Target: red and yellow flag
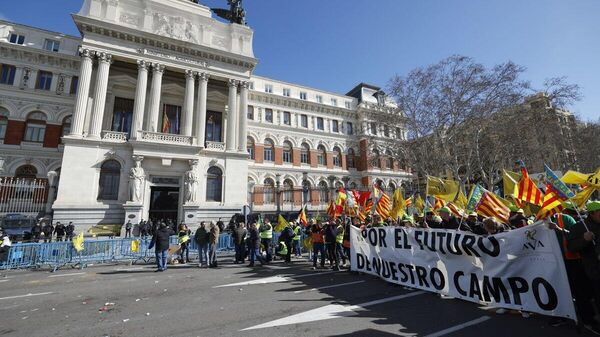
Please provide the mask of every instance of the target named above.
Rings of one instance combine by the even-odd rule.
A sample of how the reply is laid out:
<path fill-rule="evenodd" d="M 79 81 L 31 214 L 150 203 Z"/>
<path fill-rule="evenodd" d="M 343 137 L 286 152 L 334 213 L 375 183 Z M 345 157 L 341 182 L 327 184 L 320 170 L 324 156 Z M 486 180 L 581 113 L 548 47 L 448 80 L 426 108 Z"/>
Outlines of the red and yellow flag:
<path fill-rule="evenodd" d="M 377 202 L 376 209 L 376 213 L 378 213 L 382 218 L 387 219 L 390 215 L 391 206 L 390 203 L 390 199 L 385 192 L 379 190 L 380 196 Z"/>
<path fill-rule="evenodd" d="M 536 205 L 541 206 L 544 196 L 540 189 L 536 185 L 535 183 L 529 176 L 526 168 L 524 166 L 521 168 L 522 174 L 521 180 L 519 182 L 517 199 L 523 201 Z"/>

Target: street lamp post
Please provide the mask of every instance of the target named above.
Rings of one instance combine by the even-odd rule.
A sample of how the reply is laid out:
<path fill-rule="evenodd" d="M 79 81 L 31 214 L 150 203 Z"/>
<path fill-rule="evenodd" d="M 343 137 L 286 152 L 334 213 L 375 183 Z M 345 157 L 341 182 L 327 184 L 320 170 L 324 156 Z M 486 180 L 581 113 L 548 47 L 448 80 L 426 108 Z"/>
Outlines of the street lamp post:
<path fill-rule="evenodd" d="M 303 209 L 305 207 L 308 200 L 308 179 L 307 181 L 308 174 L 307 172 L 303 172 L 302 175 L 303 175 L 302 186 L 302 201 L 301 201 Z"/>
<path fill-rule="evenodd" d="M 330 200 L 334 200 L 335 194 L 335 185 L 336 177 L 332 175 L 328 177 L 328 179 L 330 183 L 331 195 Z"/>
<path fill-rule="evenodd" d="M 281 184 L 280 177 L 282 176 L 278 173 L 277 175 L 276 173 L 276 189 L 277 207 L 277 214 L 279 214 L 281 210 L 281 202 L 280 198 L 281 190 L 280 188 Z"/>

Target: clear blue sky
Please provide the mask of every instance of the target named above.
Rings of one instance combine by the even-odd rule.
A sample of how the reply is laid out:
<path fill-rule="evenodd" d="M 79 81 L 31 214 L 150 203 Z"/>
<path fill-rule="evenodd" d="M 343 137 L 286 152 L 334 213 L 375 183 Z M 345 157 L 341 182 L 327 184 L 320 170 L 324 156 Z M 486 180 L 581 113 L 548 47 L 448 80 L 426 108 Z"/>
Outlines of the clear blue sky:
<path fill-rule="evenodd" d="M 255 30 L 254 48 L 256 57 L 260 59 L 256 74 L 336 92 L 345 93 L 360 81 L 385 86 L 392 74 L 405 74 L 413 68 L 434 63 L 453 54 L 469 55 L 487 66 L 510 60 L 528 68 L 524 76 L 539 88 L 546 77 L 568 76 L 568 80 L 582 87 L 583 99 L 570 109 L 586 119 L 599 120 L 600 113 L 600 0 L 411 0 L 244 0 L 249 25 Z M 8 20 L 71 34 L 79 35 L 69 15 L 78 10 L 83 0 L 30 0 L 26 1 L 11 1 L 11 5 L 0 8 L 0 16 Z M 202 0 L 203 5 L 226 7 L 226 0 Z"/>

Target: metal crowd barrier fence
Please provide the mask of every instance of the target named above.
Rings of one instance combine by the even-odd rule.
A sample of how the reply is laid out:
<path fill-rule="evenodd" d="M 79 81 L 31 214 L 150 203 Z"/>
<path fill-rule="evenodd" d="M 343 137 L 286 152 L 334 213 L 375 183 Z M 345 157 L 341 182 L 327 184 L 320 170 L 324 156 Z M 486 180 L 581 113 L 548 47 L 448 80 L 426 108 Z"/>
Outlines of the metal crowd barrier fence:
<path fill-rule="evenodd" d="M 151 237 L 135 237 L 133 238 L 107 239 L 88 239 L 84 241 L 84 249 L 77 253 L 71 241 L 40 243 L 16 243 L 11 246 L 8 251 L 0 255 L 0 270 L 52 267 L 53 271 L 66 266 L 83 268 L 92 263 L 96 264 L 116 262 L 129 262 L 133 264 L 141 261 L 147 263 L 154 259 L 154 249 L 149 249 Z M 235 250 L 235 243 L 230 233 L 224 233 L 219 236 L 217 251 L 221 253 Z M 188 246 L 191 256 L 197 256 L 198 248 L 192 234 Z M 279 233 L 274 232 L 270 249 L 274 249 L 278 241 Z M 178 236 L 171 236 L 170 245 L 178 245 Z M 137 250 L 132 249 L 133 240 L 137 241 Z M 302 240 L 306 237 L 303 233 Z"/>
<path fill-rule="evenodd" d="M 11 246 L 8 251 L 0 255 L 0 270 L 35 268 L 40 268 L 46 266 L 50 267 L 54 270 L 67 266 L 83 268 L 92 263 L 129 262 L 133 264 L 142 261 L 146 263 L 154 258 L 154 249 L 149 249 L 151 237 L 137 237 L 133 238 L 106 239 L 88 239 L 84 241 L 84 249 L 77 253 L 71 241 L 41 243 L 16 243 Z M 234 243 L 229 233 L 222 233 L 219 238 L 217 252 L 222 252 L 234 250 Z M 188 247 L 192 255 L 197 253 L 197 246 L 192 235 Z M 170 239 L 170 244 L 178 245 L 178 237 L 173 235 Z M 133 250 L 132 244 L 134 240 L 138 242 L 137 250 Z"/>

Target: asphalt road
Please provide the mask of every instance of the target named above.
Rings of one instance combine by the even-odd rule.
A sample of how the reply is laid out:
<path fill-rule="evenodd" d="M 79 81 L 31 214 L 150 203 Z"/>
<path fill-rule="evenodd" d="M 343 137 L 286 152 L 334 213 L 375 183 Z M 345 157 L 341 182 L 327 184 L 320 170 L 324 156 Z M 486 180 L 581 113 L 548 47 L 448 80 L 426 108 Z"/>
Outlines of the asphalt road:
<path fill-rule="evenodd" d="M 193 265 L 174 266 L 161 273 L 154 273 L 154 266 L 124 265 L 100 266 L 83 269 L 66 269 L 51 273 L 47 271 L 4 271 L 0 277 L 0 336 L 144 336 L 364 336 L 525 336 L 577 336 L 574 326 L 552 327 L 548 325 L 549 318 L 536 315 L 524 320 L 519 313 L 500 315 L 479 305 L 455 299 L 442 299 L 437 295 L 388 284 L 371 276 L 324 270 L 311 270 L 309 264 L 297 259 L 290 267 L 277 262 L 265 267 L 248 268 L 244 265 L 235 265 L 227 258 L 218 269 L 200 269 Z"/>

